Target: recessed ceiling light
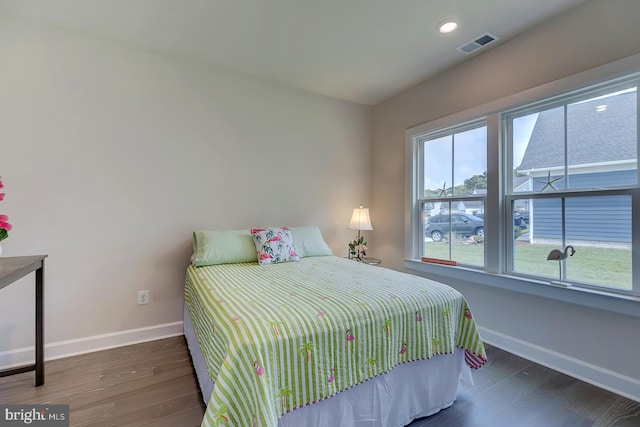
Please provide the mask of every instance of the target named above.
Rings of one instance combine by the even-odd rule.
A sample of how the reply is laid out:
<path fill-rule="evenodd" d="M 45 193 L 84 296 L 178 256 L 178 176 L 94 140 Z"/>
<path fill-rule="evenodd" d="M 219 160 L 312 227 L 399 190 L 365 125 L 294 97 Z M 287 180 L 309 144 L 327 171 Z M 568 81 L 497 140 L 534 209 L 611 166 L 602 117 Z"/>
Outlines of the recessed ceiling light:
<path fill-rule="evenodd" d="M 607 110 L 607 105 L 605 104 L 601 104 L 603 105 L 599 105 L 596 107 L 596 111 L 598 112 L 601 112 Z"/>
<path fill-rule="evenodd" d="M 447 34 L 450 33 L 454 31 L 458 28 L 458 21 L 454 19 L 448 19 L 439 23 L 437 26 L 438 31 L 443 34 Z"/>

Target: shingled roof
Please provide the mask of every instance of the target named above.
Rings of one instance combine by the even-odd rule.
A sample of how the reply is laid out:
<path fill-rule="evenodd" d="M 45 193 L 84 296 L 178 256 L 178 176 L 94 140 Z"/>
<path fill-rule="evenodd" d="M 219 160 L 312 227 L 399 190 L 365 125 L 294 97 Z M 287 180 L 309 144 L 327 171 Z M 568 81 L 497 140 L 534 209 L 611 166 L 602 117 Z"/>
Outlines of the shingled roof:
<path fill-rule="evenodd" d="M 604 163 L 637 158 L 637 144 L 636 91 L 569 105 L 567 112 L 568 144 L 568 166 L 574 166 L 585 164 Z M 541 169 L 564 166 L 564 123 L 563 106 L 540 112 L 532 133 L 530 140 L 518 170 Z M 596 110 L 599 105 L 607 105 L 606 110 L 601 111 Z"/>

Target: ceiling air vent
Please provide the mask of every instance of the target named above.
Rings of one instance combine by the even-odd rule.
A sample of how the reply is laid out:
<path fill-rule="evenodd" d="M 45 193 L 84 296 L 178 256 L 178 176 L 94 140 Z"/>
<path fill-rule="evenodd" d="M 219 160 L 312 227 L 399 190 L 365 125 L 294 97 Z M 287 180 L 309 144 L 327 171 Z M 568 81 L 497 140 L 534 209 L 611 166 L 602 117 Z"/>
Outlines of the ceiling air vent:
<path fill-rule="evenodd" d="M 458 46 L 458 50 L 465 54 L 469 54 L 493 42 L 498 39 L 496 36 L 489 33 L 485 33 L 479 37 L 474 40 L 459 47 Z"/>

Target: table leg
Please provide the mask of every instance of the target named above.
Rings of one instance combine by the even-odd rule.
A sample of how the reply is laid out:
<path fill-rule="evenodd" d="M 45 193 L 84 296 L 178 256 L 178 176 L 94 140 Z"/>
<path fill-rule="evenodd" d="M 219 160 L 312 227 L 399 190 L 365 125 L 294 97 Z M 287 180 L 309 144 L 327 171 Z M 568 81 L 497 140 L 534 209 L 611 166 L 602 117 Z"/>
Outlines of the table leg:
<path fill-rule="evenodd" d="M 44 383 L 44 321 L 44 259 L 42 262 L 42 266 L 35 271 L 35 300 L 36 307 L 35 314 L 36 339 L 35 348 L 35 366 L 36 386 L 42 386 Z"/>

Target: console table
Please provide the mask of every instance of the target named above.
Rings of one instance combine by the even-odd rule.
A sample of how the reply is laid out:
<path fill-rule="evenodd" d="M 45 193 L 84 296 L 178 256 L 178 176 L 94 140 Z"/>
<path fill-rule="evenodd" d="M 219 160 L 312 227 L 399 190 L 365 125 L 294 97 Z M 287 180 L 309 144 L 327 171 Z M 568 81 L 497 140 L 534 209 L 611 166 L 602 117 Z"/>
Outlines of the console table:
<path fill-rule="evenodd" d="M 40 386 L 44 384 L 44 291 L 44 268 L 46 255 L 39 255 L 35 256 L 9 257 L 0 257 L 0 290 L 8 286 L 23 277 L 35 271 L 35 363 L 23 366 L 0 371 L 0 377 L 17 374 L 30 371 L 35 370 L 35 377 L 36 386 Z"/>

